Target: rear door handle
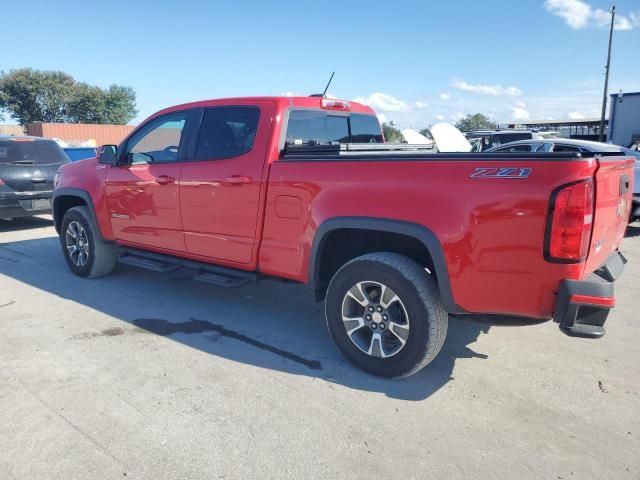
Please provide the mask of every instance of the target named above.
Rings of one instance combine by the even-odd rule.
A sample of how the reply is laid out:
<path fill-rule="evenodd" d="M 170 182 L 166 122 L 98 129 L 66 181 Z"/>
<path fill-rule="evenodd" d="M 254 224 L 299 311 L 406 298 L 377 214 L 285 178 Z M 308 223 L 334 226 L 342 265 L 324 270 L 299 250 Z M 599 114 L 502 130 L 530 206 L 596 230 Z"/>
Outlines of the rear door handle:
<path fill-rule="evenodd" d="M 244 185 L 252 183 L 252 178 L 246 176 L 238 175 L 234 175 L 227 178 L 226 182 L 232 185 Z"/>
<path fill-rule="evenodd" d="M 160 176 L 155 178 L 155 182 L 161 185 L 166 185 L 171 184 L 175 182 L 175 178 L 166 175 L 162 175 Z"/>

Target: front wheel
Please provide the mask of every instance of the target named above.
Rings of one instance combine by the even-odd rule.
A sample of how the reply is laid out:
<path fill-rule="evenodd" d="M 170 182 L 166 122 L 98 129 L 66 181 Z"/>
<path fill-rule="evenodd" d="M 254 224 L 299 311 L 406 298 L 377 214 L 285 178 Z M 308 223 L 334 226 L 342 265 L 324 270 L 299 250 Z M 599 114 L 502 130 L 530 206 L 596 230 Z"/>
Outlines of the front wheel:
<path fill-rule="evenodd" d="M 107 275 L 113 271 L 117 262 L 117 255 L 114 246 L 103 241 L 99 236 L 96 227 L 90 217 L 89 211 L 86 206 L 78 206 L 68 210 L 63 218 L 60 234 L 60 240 L 66 262 L 73 273 L 82 277 L 94 278 Z"/>
<path fill-rule="evenodd" d="M 395 253 L 382 252 L 364 255 L 353 259 L 337 271 L 329 285 L 325 307 L 328 327 L 332 337 L 340 350 L 352 363 L 371 374 L 387 377 L 404 377 L 416 373 L 435 358 L 443 346 L 447 330 L 448 316 L 439 300 L 437 284 L 423 268 L 411 259 Z"/>

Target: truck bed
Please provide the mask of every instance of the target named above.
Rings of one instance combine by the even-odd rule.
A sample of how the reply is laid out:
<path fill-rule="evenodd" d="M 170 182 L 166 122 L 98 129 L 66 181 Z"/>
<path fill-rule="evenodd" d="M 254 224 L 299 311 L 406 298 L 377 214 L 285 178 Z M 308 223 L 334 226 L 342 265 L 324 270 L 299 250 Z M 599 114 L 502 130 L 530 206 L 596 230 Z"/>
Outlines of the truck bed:
<path fill-rule="evenodd" d="M 287 149 L 270 167 L 264 230 L 260 253 L 260 267 L 263 272 L 310 282 L 307 262 L 315 232 L 328 219 L 338 217 L 391 219 L 423 226 L 434 234 L 442 248 L 455 305 L 447 306 L 452 311 L 475 313 L 502 313 L 549 319 L 554 310 L 555 296 L 561 279 L 579 279 L 606 260 L 601 253 L 591 255 L 587 262 L 569 263 L 553 263 L 545 260 L 545 235 L 552 193 L 558 187 L 583 179 L 596 178 L 595 232 L 609 228 L 597 250 L 612 252 L 618 247 L 624 232 L 623 222 L 615 216 L 613 201 L 618 198 L 611 185 L 608 194 L 598 187 L 607 183 L 606 177 L 597 174 L 601 162 L 599 154 L 590 157 L 577 153 L 426 153 L 413 150 L 397 151 L 395 147 L 352 150 L 323 146 L 299 150 Z M 300 202 L 299 211 L 304 212 L 298 219 L 282 218 L 274 210 L 280 200 L 285 198 Z M 632 162 L 622 162 L 622 157 L 606 154 L 607 164 L 618 167 L 605 175 L 632 174 Z M 494 170 L 508 173 L 504 175 L 485 173 Z"/>

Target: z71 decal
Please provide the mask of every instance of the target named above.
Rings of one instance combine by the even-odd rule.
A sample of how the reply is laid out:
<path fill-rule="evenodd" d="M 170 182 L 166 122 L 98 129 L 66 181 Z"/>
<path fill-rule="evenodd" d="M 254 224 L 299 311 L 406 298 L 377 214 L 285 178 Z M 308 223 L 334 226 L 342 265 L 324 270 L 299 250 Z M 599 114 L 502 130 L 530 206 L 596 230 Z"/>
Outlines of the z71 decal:
<path fill-rule="evenodd" d="M 529 177 L 532 172 L 533 168 L 511 168 L 507 167 L 495 168 L 487 168 L 483 167 L 481 168 L 476 168 L 474 172 L 470 176 L 470 178 L 493 178 L 516 179 L 525 179 Z"/>

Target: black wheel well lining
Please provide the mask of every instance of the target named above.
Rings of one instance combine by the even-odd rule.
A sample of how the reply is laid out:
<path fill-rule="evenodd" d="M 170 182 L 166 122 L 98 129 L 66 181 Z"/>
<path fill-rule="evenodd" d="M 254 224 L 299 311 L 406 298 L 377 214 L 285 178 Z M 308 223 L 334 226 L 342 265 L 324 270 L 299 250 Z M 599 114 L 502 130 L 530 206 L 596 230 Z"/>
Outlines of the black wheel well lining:
<path fill-rule="evenodd" d="M 337 217 L 323 222 L 316 231 L 311 251 L 309 270 L 309 282 L 313 287 L 317 300 L 323 299 L 332 276 L 340 267 L 353 258 L 368 253 L 384 251 L 398 253 L 412 259 L 431 273 L 437 282 L 441 301 L 448 313 L 466 313 L 453 300 L 448 271 L 442 246 L 436 235 L 425 226 L 411 222 L 392 219 L 364 217 Z"/>

